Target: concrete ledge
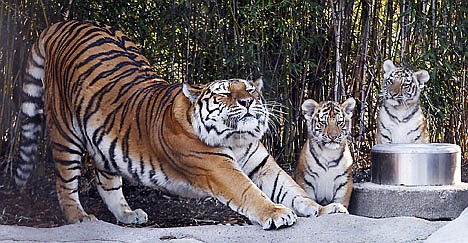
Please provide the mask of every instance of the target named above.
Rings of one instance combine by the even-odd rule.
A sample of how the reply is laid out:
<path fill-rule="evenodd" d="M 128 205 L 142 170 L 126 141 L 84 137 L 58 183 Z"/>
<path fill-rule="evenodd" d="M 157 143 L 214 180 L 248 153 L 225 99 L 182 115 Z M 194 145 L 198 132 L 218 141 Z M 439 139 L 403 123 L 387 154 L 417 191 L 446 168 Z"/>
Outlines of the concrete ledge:
<path fill-rule="evenodd" d="M 37 228 L 16 226 L 0 225 L 0 242 L 21 242 L 38 243 L 42 242 L 113 243 L 135 242 L 146 243 L 160 242 L 165 243 L 211 243 L 228 242 L 233 243 L 258 242 L 273 243 L 322 242 L 345 243 L 379 242 L 408 242 L 417 243 L 422 242 L 439 229 L 448 223 L 444 221 L 429 221 L 421 219 L 406 217 L 400 217 L 381 219 L 374 219 L 344 214 L 332 214 L 318 217 L 306 218 L 301 218 L 291 227 L 267 231 L 262 229 L 259 225 L 237 226 L 216 225 L 167 228 L 141 228 L 123 227 L 100 221 L 80 223 L 53 228 Z M 455 232 L 455 236 L 463 232 Z"/>
<path fill-rule="evenodd" d="M 428 239 L 423 242 L 426 243 L 431 243 L 452 242 L 466 242 L 468 238 L 468 231 L 466 230 L 468 227 L 468 209 L 465 209 L 458 218 L 450 222 L 438 230 L 431 234 Z"/>
<path fill-rule="evenodd" d="M 382 218 L 404 216 L 409 216 L 432 220 L 451 220 L 457 218 L 464 209 L 468 207 L 468 183 L 462 183 L 454 185 L 438 186 L 404 186 L 380 185 L 369 182 L 363 183 L 355 183 L 353 186 L 353 193 L 350 201 L 349 212 L 355 215 L 376 218 Z"/>

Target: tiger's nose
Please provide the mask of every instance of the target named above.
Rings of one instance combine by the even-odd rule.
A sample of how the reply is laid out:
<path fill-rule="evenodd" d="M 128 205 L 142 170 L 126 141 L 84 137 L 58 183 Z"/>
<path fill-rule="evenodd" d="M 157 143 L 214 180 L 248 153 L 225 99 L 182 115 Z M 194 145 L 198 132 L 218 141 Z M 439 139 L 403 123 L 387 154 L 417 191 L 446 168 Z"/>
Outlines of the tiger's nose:
<path fill-rule="evenodd" d="M 333 133 L 329 134 L 329 136 L 332 141 L 334 141 L 338 138 L 339 134 L 337 133 Z"/>
<path fill-rule="evenodd" d="M 238 99 L 238 103 L 242 106 L 246 107 L 244 108 L 249 108 L 253 102 L 253 98 L 241 98 L 243 99 Z"/>
<path fill-rule="evenodd" d="M 400 92 L 396 91 L 391 91 L 393 90 L 389 91 L 389 93 L 391 97 L 395 97 L 399 96 Z"/>
<path fill-rule="evenodd" d="M 393 85 L 389 87 L 388 92 L 391 97 L 396 97 L 400 95 L 401 95 L 402 92 L 401 87 L 396 86 L 398 85 L 393 84 Z"/>
<path fill-rule="evenodd" d="M 334 128 L 329 129 L 328 134 L 328 138 L 329 136 L 330 140 L 334 141 L 339 137 L 340 133 L 340 131 L 338 127 L 334 127 Z"/>

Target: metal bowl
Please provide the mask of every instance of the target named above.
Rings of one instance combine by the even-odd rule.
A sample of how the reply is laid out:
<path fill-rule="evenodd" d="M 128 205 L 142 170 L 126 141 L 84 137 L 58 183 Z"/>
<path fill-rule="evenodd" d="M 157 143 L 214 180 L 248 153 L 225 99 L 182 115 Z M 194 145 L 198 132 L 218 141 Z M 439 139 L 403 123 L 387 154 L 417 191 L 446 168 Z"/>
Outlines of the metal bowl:
<path fill-rule="evenodd" d="M 426 144 L 379 144 L 374 146 L 371 151 L 372 171 L 372 182 L 377 184 L 414 186 L 421 185 L 449 185 L 461 183 L 461 150 L 459 146 L 454 144 L 438 143 L 428 143 Z"/>

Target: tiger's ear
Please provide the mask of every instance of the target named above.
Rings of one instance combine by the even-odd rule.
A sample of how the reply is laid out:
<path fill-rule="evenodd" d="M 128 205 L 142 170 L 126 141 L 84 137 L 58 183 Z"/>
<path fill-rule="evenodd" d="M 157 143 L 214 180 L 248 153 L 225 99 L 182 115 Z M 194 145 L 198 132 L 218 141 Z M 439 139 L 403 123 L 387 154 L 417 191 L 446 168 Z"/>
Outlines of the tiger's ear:
<path fill-rule="evenodd" d="M 384 60 L 383 67 L 385 74 L 389 73 L 390 72 L 396 68 L 396 67 L 391 60 L 386 60 L 385 62 Z"/>
<path fill-rule="evenodd" d="M 413 75 L 416 79 L 418 81 L 420 89 L 421 88 L 423 88 L 425 83 L 430 79 L 429 73 L 425 70 L 421 70 L 414 73 L 413 74 Z"/>
<path fill-rule="evenodd" d="M 259 78 L 252 82 L 252 84 L 256 87 L 259 92 L 261 92 L 261 91 L 263 88 L 263 81 L 262 77 L 259 77 Z"/>
<path fill-rule="evenodd" d="M 184 95 L 188 98 L 191 103 L 195 102 L 201 93 L 203 89 L 204 86 L 193 86 L 187 83 L 183 83 L 183 88 L 182 88 Z"/>
<path fill-rule="evenodd" d="M 319 105 L 317 102 L 311 99 L 307 99 L 309 100 L 304 101 L 302 105 L 302 109 L 304 113 L 304 118 L 305 116 L 306 120 L 311 120 L 314 113 L 318 107 Z"/>
<path fill-rule="evenodd" d="M 345 113 L 346 118 L 349 119 L 352 117 L 356 102 L 354 98 L 350 97 L 352 98 L 349 98 L 341 104 L 342 109 Z"/>

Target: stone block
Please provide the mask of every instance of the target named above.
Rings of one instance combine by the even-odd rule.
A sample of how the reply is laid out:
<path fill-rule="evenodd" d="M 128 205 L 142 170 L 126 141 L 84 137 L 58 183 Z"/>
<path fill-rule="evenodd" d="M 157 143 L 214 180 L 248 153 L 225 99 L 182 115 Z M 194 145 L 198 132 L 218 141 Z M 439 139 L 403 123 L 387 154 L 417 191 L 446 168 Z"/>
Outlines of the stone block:
<path fill-rule="evenodd" d="M 368 182 L 356 183 L 353 186 L 353 191 L 349 207 L 350 214 L 375 218 L 382 218 L 404 216 L 416 217 L 431 220 L 451 220 L 457 218 L 464 209 L 468 207 L 468 183 L 461 183 L 453 185 L 435 186 L 409 186 L 381 185 Z"/>

